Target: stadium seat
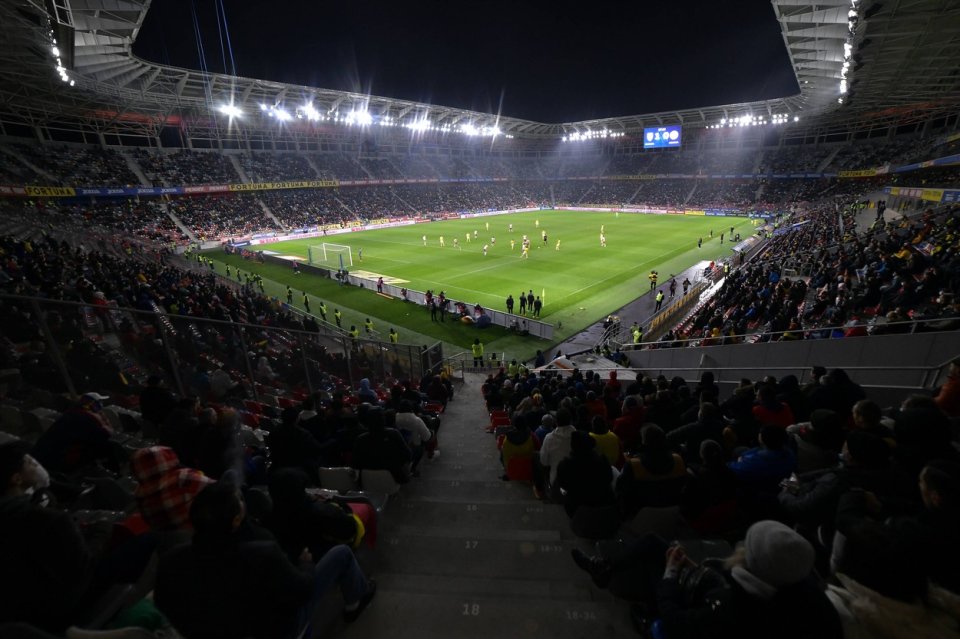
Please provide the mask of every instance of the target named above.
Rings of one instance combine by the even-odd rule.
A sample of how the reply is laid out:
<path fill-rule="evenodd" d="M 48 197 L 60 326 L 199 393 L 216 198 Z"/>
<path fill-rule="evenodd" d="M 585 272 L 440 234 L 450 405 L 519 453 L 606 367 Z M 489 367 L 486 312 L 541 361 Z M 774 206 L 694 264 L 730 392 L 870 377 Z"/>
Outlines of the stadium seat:
<path fill-rule="evenodd" d="M 533 481 L 533 466 L 531 457 L 517 456 L 513 456 L 508 462 L 506 470 L 506 475 L 510 480 L 517 481 Z"/>
<path fill-rule="evenodd" d="M 358 480 L 358 474 L 355 469 L 347 467 L 321 467 L 319 470 L 320 486 L 323 488 L 336 491 L 342 494 L 357 490 L 359 489 Z"/>

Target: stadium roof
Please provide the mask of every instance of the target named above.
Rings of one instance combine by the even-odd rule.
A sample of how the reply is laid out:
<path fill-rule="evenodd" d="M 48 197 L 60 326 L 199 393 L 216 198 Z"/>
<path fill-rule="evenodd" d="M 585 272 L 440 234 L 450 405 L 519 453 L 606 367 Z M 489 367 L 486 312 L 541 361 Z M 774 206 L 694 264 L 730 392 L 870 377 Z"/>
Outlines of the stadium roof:
<path fill-rule="evenodd" d="M 499 133 L 521 137 L 556 138 L 586 131 L 635 134 L 647 126 L 680 124 L 697 129 L 751 115 L 771 120 L 774 116 L 833 122 L 929 117 L 939 112 L 956 112 L 960 103 L 960 4 L 950 0 L 771 0 L 800 88 L 800 94 L 772 100 L 564 123 L 545 123 L 409 101 L 197 71 L 148 62 L 133 55 L 131 49 L 151 0 L 8 0 L 0 4 L 0 25 L 6 46 L 0 47 L 0 101 L 4 112 L 28 123 L 40 125 L 82 117 L 93 129 L 116 131 L 178 123 L 181 118 L 205 118 L 229 127 L 228 118 L 216 111 L 228 103 L 243 111 L 244 127 L 270 115 L 279 116 L 309 115 L 321 120 L 392 126 Z M 64 71 L 56 71 L 53 37 Z M 312 104 L 313 112 L 302 111 L 306 103 Z"/>

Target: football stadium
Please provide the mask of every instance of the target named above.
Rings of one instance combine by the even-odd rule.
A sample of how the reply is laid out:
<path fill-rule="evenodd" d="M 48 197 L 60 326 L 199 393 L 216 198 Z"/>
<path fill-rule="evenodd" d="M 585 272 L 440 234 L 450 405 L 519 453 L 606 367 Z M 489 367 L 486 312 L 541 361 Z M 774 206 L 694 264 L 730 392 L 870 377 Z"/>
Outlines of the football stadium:
<path fill-rule="evenodd" d="M 157 0 L 3 0 L 0 4 L 0 482 L 1 638 L 127 638 L 576 637 L 870 639 L 960 636 L 960 6 L 945 0 L 843 0 L 568 6 L 490 2 L 488 21 L 468 7 L 367 2 L 298 5 Z"/>

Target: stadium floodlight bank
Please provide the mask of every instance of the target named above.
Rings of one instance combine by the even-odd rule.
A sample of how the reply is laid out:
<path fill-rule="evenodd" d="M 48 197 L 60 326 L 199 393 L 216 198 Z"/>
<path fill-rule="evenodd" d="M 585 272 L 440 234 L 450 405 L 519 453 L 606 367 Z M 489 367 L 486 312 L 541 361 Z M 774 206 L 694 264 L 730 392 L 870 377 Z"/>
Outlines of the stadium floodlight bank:
<path fill-rule="evenodd" d="M 329 243 L 324 243 L 320 245 L 308 247 L 308 264 L 337 268 L 353 266 L 352 254 L 352 250 L 351 246 Z"/>

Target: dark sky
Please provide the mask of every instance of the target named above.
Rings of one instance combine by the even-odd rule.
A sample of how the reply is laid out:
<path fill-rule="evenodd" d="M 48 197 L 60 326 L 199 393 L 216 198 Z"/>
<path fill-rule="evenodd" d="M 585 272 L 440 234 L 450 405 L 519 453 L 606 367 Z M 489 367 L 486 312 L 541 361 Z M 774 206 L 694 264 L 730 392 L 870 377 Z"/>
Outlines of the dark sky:
<path fill-rule="evenodd" d="M 766 99 L 793 94 L 798 91 L 770 0 L 653 0 L 573 2 L 565 0 L 420 0 L 384 2 L 371 0 L 153 0 L 133 51 L 145 59 L 195 69 L 202 68 L 194 22 L 199 26 L 207 70 L 232 72 L 228 47 L 222 47 L 216 7 L 224 5 L 237 75 L 406 99 L 495 113 L 502 97 L 502 115 L 552 123 Z"/>

